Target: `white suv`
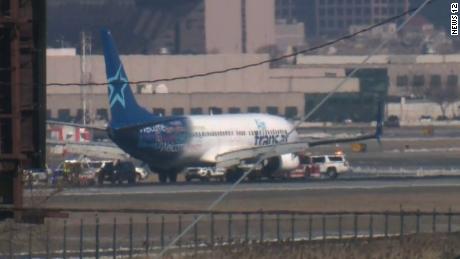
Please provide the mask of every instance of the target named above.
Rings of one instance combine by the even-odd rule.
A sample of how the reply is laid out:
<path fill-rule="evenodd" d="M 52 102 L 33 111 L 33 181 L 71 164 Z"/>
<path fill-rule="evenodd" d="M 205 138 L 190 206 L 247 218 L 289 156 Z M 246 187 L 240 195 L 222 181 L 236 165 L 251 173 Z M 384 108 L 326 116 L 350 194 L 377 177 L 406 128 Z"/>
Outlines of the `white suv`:
<path fill-rule="evenodd" d="M 346 173 L 350 171 L 350 166 L 344 155 L 322 155 L 320 156 L 311 156 L 311 163 L 319 167 L 319 170 L 322 175 L 325 175 L 332 179 L 336 178 L 339 174 L 341 174 Z"/>

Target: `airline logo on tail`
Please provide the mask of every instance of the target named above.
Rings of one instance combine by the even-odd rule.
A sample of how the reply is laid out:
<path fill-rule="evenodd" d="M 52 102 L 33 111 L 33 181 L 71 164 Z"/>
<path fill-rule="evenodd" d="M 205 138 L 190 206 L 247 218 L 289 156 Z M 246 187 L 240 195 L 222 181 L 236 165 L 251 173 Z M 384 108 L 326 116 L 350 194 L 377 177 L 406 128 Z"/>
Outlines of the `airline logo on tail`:
<path fill-rule="evenodd" d="M 118 69 L 116 74 L 112 77 L 108 78 L 109 86 L 109 99 L 111 109 L 115 104 L 115 103 L 119 103 L 123 108 L 126 108 L 125 98 L 125 94 L 124 92 L 127 87 L 128 87 L 129 83 L 129 82 L 126 76 L 123 72 L 122 66 L 120 65 Z"/>

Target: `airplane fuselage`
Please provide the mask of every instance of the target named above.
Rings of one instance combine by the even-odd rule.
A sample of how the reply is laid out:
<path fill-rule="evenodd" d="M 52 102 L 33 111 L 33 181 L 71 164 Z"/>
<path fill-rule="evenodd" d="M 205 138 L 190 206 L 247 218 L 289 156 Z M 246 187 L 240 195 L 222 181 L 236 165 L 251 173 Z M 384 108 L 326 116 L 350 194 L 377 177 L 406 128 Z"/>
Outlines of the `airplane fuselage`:
<path fill-rule="evenodd" d="M 153 170 L 179 169 L 189 165 L 208 164 L 214 164 L 216 155 L 227 152 L 247 148 L 296 141 L 298 137 L 295 131 L 290 134 L 294 126 L 282 117 L 264 114 L 229 114 L 227 115 L 207 115 L 185 116 L 158 117 L 149 122 L 111 131 L 111 139 L 130 155 L 149 164 Z"/>

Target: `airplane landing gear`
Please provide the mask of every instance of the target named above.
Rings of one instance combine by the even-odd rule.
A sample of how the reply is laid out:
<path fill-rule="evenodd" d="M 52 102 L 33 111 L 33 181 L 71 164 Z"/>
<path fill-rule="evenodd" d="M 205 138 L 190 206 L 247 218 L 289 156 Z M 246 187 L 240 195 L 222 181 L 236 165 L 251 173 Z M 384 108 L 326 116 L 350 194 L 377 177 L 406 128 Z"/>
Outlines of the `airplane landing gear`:
<path fill-rule="evenodd" d="M 160 183 L 167 183 L 169 179 L 169 183 L 176 183 L 177 179 L 177 171 L 175 170 L 168 170 L 166 171 L 162 171 L 158 173 L 158 178 Z"/>
<path fill-rule="evenodd" d="M 160 183 L 165 183 L 167 182 L 167 178 L 168 176 L 167 172 L 159 172 L 158 174 L 158 178 Z"/>
<path fill-rule="evenodd" d="M 231 168 L 233 169 L 228 169 L 228 171 L 226 173 L 226 181 L 232 183 L 236 182 L 244 173 L 244 171 L 240 169 L 236 168 Z"/>
<path fill-rule="evenodd" d="M 177 172 L 175 171 L 169 171 L 168 174 L 168 178 L 170 183 L 176 183 L 177 179 Z"/>

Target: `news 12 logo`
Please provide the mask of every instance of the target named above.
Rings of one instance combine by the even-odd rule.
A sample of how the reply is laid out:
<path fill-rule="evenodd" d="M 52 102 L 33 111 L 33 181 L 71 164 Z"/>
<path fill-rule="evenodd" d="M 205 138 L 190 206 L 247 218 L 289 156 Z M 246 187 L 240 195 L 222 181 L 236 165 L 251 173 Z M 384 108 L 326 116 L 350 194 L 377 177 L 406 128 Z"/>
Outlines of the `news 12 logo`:
<path fill-rule="evenodd" d="M 459 34 L 459 19 L 458 21 L 459 4 L 457 3 L 451 3 L 451 35 L 454 36 L 458 36 Z"/>

